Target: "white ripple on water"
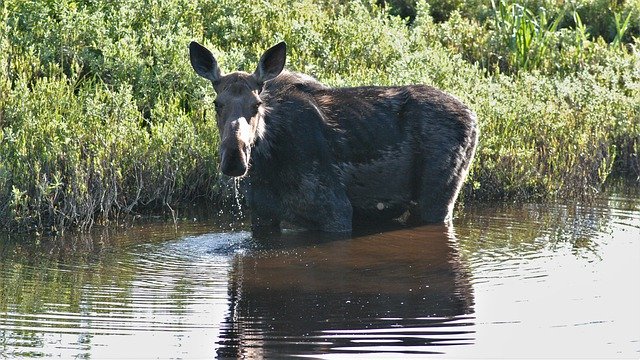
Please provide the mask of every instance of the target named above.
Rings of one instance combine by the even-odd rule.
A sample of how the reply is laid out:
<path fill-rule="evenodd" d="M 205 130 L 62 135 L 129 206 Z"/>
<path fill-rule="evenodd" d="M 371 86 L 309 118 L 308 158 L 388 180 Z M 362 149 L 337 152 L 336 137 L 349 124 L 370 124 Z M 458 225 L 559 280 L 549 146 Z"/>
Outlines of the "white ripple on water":
<path fill-rule="evenodd" d="M 182 348 L 191 355 L 200 354 L 204 357 L 212 357 L 213 346 L 228 309 L 227 290 L 230 255 L 239 248 L 246 237 L 246 233 L 193 236 L 169 242 L 141 244 L 131 247 L 124 259 L 112 262 L 108 273 L 129 275 L 126 285 L 117 281 L 118 277 L 106 284 L 87 283 L 81 286 L 79 304 L 75 305 L 48 302 L 38 311 L 26 314 L 17 311 L 16 307 L 0 315 L 0 344 L 4 344 L 0 356 L 53 355 L 67 357 L 76 356 L 84 351 L 90 352 L 92 357 L 109 357 L 125 355 L 114 350 L 119 342 L 126 349 L 126 356 L 138 357 L 153 354 L 176 354 L 176 350 Z M 62 264 L 53 268 L 57 272 L 74 269 L 79 266 Z M 35 290 L 36 282 L 25 281 L 22 286 L 23 291 Z M 83 271 L 92 271 L 87 265 L 82 265 Z M 137 356 L 135 349 L 144 349 Z M 124 336 L 118 341 L 113 335 Z M 68 344 L 61 347 L 53 344 Z"/>
<path fill-rule="evenodd" d="M 470 256 L 475 297 L 475 308 L 477 317 L 476 342 L 473 348 L 475 356 L 484 357 L 496 354 L 496 349 L 501 348 L 501 357 L 518 357 L 525 351 L 530 357 L 596 357 L 629 356 L 639 353 L 640 315 L 637 305 L 640 301 L 640 211 L 606 206 L 586 206 L 577 206 L 577 212 L 566 214 L 565 228 L 544 229 L 533 243 L 544 245 L 532 253 L 518 248 L 500 247 L 496 250 L 489 247 Z M 463 352 L 451 351 L 450 356 L 465 356 Z M 564 212 L 567 207 L 557 206 Z M 540 346 L 530 346 L 533 341 Z M 494 231 L 499 237 L 501 231 Z M 499 222 L 494 226 L 504 226 Z"/>

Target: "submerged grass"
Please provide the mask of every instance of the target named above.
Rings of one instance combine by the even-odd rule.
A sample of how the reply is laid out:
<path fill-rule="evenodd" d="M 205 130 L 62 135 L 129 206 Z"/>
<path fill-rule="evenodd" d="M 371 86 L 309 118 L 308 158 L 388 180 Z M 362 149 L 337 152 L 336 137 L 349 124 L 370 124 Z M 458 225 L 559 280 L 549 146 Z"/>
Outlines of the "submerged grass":
<path fill-rule="evenodd" d="M 59 231 L 69 227 L 87 227 L 132 214 L 172 208 L 201 199 L 210 202 L 226 196 L 216 168 L 217 134 L 213 119 L 211 86 L 197 78 L 189 67 L 187 43 L 196 39 L 212 49 L 225 70 L 253 70 L 260 52 L 281 39 L 289 43 L 288 67 L 314 76 L 333 86 L 427 83 L 456 95 L 477 112 L 482 128 L 480 147 L 463 195 L 467 199 L 587 196 L 600 188 L 612 173 L 625 174 L 638 184 L 640 141 L 640 58 L 638 25 L 640 2 L 613 10 L 610 20 L 616 36 L 595 35 L 597 29 L 587 22 L 593 2 L 575 2 L 576 9 L 544 10 L 550 2 L 494 2 L 494 7 L 464 7 L 455 2 L 415 3 L 411 21 L 390 15 L 394 7 L 379 8 L 374 2 L 328 0 L 291 2 L 276 0 L 265 2 L 238 1 L 134 0 L 124 3 L 84 1 L 31 1 L 5 0 L 0 9 L 0 224 L 6 229 Z"/>

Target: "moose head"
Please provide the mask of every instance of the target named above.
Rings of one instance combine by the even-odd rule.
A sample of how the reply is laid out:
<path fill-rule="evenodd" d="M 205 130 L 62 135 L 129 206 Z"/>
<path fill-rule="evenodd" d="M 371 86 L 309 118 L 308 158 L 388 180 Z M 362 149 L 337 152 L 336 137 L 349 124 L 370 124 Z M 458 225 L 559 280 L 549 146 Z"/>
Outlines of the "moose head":
<path fill-rule="evenodd" d="M 219 149 L 220 159 L 220 169 L 224 174 L 234 177 L 240 177 L 246 175 L 249 169 L 251 150 L 257 139 L 264 134 L 264 124 L 265 108 L 260 95 L 266 82 L 278 76 L 283 70 L 286 59 L 286 42 L 281 42 L 270 48 L 263 54 L 254 73 L 250 74 L 242 71 L 238 71 L 223 75 L 214 56 L 207 48 L 194 41 L 189 44 L 191 64 L 197 74 L 211 81 L 217 95 L 215 102 L 217 125 L 221 140 Z"/>

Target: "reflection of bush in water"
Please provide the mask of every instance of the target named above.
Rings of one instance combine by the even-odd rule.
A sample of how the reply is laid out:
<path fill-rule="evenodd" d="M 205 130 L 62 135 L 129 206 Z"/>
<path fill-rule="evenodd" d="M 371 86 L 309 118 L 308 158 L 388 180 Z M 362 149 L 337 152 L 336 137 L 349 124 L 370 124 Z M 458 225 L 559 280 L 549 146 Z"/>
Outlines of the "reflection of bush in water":
<path fill-rule="evenodd" d="M 83 311 L 91 311 L 91 303 L 84 303 L 82 310 L 79 305 L 85 294 L 84 288 L 89 285 L 93 287 L 106 287 L 114 285 L 122 289 L 122 293 L 108 293 L 114 303 L 126 303 L 128 295 L 126 284 L 130 283 L 135 275 L 134 268 L 117 266 L 117 261 L 126 261 L 127 254 L 104 250 L 108 247 L 112 237 L 105 234 L 101 236 L 94 233 L 93 235 L 82 235 L 53 239 L 42 239 L 36 243 L 31 236 L 25 240 L 0 238 L 0 251 L 2 272 L 0 307 L 6 310 L 8 302 L 18 305 L 13 311 L 25 314 L 41 314 L 49 312 L 49 307 L 58 304 L 65 304 L 70 307 L 65 311 L 76 313 Z"/>
<path fill-rule="evenodd" d="M 36 316 L 58 311 L 72 314 L 113 313 L 132 306 L 136 301 L 131 295 L 134 281 L 145 275 L 153 276 L 153 270 L 146 269 L 139 264 L 140 256 L 137 251 L 129 251 L 128 247 L 139 243 L 142 237 L 147 241 L 162 242 L 178 236 L 171 225 L 154 227 L 154 233 L 142 227 L 127 230 L 97 229 L 88 234 L 69 234 L 63 237 L 49 238 L 35 238 L 29 235 L 21 235 L 8 237 L 0 236 L 0 311 L 7 312 L 11 303 L 11 312 Z M 167 280 L 164 291 L 174 293 L 174 297 L 186 297 L 193 292 L 193 288 Z M 71 328 L 78 327 L 77 322 L 65 325 Z M 33 336 L 39 335 L 39 331 L 31 331 Z M 24 323 L 25 328 L 31 327 L 31 323 Z"/>
<path fill-rule="evenodd" d="M 459 213 L 455 223 L 462 256 L 466 258 L 482 252 L 495 250 L 508 257 L 518 257 L 519 254 L 536 252 L 545 248 L 552 250 L 559 245 L 570 244 L 574 254 L 588 258 L 599 259 L 597 237 L 606 232 L 615 218 L 614 212 L 622 210 L 639 211 L 640 207 L 637 198 L 630 198 L 602 195 L 582 202 L 527 204 L 518 204 L 480 205 L 466 208 Z"/>

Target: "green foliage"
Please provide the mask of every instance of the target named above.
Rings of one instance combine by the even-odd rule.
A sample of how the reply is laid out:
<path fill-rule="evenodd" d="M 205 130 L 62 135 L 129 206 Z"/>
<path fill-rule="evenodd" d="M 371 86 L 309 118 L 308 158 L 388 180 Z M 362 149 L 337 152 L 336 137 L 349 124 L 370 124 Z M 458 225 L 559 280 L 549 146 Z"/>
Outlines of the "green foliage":
<path fill-rule="evenodd" d="M 629 27 L 629 21 L 631 17 L 632 13 L 630 11 L 624 21 L 621 21 L 621 14 L 615 11 L 614 16 L 616 30 L 616 34 L 612 42 L 612 46 L 620 46 L 627 31 Z"/>
<path fill-rule="evenodd" d="M 210 115 L 205 115 L 206 89 L 195 84 L 183 47 L 189 40 L 189 30 L 179 23 L 183 8 L 142 2 L 128 6 L 56 1 L 6 2 L 2 14 L 4 21 L 0 39 L 3 43 L 2 64 L 0 115 L 2 130 L 0 152 L 0 221 L 12 229 L 42 229 L 55 232 L 71 226 L 90 227 L 96 220 L 101 222 L 148 207 L 161 207 L 202 194 L 210 194 L 217 178 L 215 161 L 217 134 Z M 170 26 L 169 19 L 175 19 L 175 27 Z"/>
<path fill-rule="evenodd" d="M 505 0 L 496 3 L 443 1 L 429 4 L 422 0 L 412 5 L 415 13 L 411 22 L 390 14 L 393 8 L 374 1 L 240 1 L 134 0 L 126 2 L 5 0 L 0 8 L 0 222 L 9 229 L 61 230 L 70 226 L 86 227 L 125 215 L 176 206 L 199 199 L 210 201 L 222 194 L 216 167 L 217 135 L 213 119 L 211 86 L 191 72 L 187 51 L 188 41 L 198 40 L 213 50 L 224 71 L 253 70 L 262 51 L 280 40 L 288 41 L 288 68 L 309 74 L 332 86 L 420 84 L 434 85 L 461 98 L 476 111 L 482 127 L 481 144 L 464 194 L 465 198 L 542 197 L 569 194 L 586 194 L 599 187 L 614 172 L 625 172 L 637 179 L 640 143 L 640 50 L 638 39 L 638 0 L 607 9 L 602 1 L 576 1 L 555 10 L 550 0 L 516 3 Z M 592 9 L 600 9 L 615 33 L 605 37 Z M 434 10 L 443 13 L 434 21 Z"/>
<path fill-rule="evenodd" d="M 540 8 L 547 12 L 550 18 L 556 18 L 560 14 L 563 18 L 559 24 L 559 28 L 571 28 L 575 25 L 573 13 L 577 13 L 589 27 L 589 31 L 595 38 L 601 37 L 608 43 L 612 42 L 619 34 L 620 26 L 616 25 L 615 18 L 624 19 L 629 19 L 627 31 L 620 39 L 626 43 L 632 43 L 634 37 L 640 37 L 640 0 L 624 0 L 620 1 L 608 0 L 574 0 L 570 1 L 558 0 L 502 0 L 505 6 L 510 7 L 514 5 L 528 9 L 536 14 Z M 484 23 L 490 18 L 494 16 L 495 1 L 470 0 L 464 1 L 456 0 L 429 1 L 430 9 L 429 14 L 438 23 L 448 21 L 453 14 L 457 12 L 463 15 L 463 17 Z M 377 3 L 388 8 L 391 14 L 400 16 L 412 22 L 419 10 L 421 0 L 378 0 Z"/>
<path fill-rule="evenodd" d="M 508 44 L 509 53 L 512 57 L 508 62 L 520 70 L 531 70 L 539 67 L 541 62 L 546 58 L 546 54 L 549 50 L 549 36 L 555 32 L 562 17 L 562 15 L 557 16 L 553 22 L 549 23 L 546 12 L 543 7 L 538 15 L 529 9 L 517 3 L 509 4 L 502 0 L 496 5 L 495 0 L 492 0 L 492 5 L 497 35 L 503 43 Z"/>

